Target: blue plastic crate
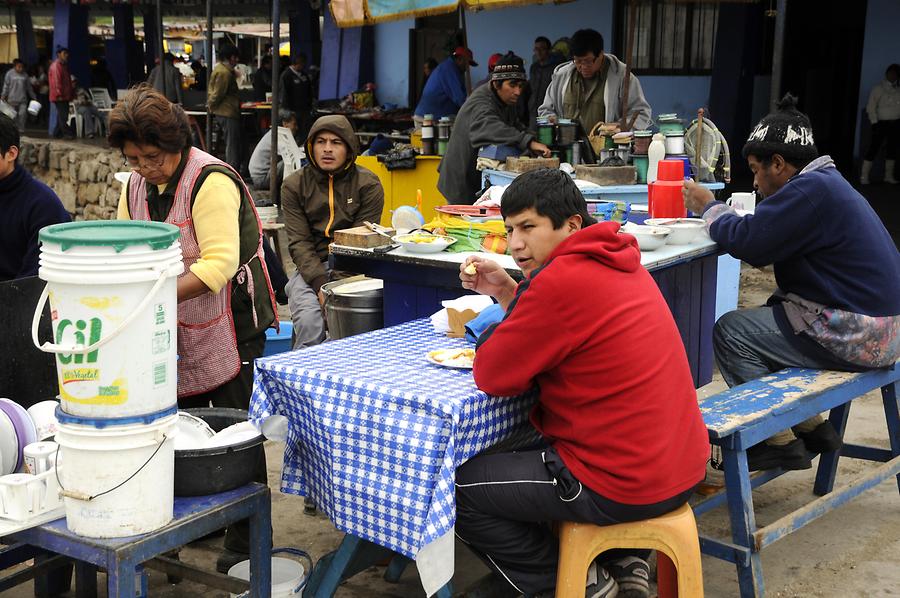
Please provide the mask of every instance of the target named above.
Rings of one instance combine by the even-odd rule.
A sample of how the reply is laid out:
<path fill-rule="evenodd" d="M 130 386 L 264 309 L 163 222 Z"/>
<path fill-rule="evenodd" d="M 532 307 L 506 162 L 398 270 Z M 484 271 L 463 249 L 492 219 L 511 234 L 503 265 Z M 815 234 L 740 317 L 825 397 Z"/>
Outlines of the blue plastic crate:
<path fill-rule="evenodd" d="M 266 341 L 263 356 L 264 357 L 290 351 L 292 343 L 292 333 L 293 329 L 291 321 L 280 321 L 280 329 L 277 333 L 273 328 L 266 329 Z"/>

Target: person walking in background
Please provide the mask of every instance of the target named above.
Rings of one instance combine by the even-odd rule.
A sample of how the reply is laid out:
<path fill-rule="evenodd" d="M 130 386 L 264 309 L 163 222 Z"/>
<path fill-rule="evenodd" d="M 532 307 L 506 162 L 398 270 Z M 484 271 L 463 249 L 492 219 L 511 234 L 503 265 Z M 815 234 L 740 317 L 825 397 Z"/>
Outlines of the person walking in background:
<path fill-rule="evenodd" d="M 306 55 L 301 52 L 295 55 L 293 64 L 282 72 L 280 79 L 280 103 L 283 108 L 292 112 L 296 115 L 298 125 L 296 134 L 300 139 L 305 139 L 312 123 L 313 91 L 313 79 L 306 70 Z"/>
<path fill-rule="evenodd" d="M 182 89 L 183 77 L 180 71 L 174 64 L 175 57 L 172 53 L 166 52 L 162 63 L 154 67 L 148 78 L 148 84 L 161 93 L 172 103 L 183 104 L 183 93 Z"/>
<path fill-rule="evenodd" d="M 52 136 L 58 138 L 64 136 L 68 139 L 75 138 L 67 123 L 69 112 L 69 104 L 74 98 L 74 85 L 72 81 L 68 66 L 69 50 L 65 47 L 57 49 L 57 58 L 49 67 L 49 100 L 55 105 L 57 121 L 53 128 Z"/>
<path fill-rule="evenodd" d="M 562 61 L 560 55 L 551 51 L 551 42 L 547 37 L 541 36 L 534 40 L 534 59 L 530 67 L 529 78 L 530 93 L 528 104 L 528 123 L 530 129 L 536 130 L 536 120 L 538 109 L 543 102 L 555 69 Z"/>
<path fill-rule="evenodd" d="M 885 79 L 875 86 L 870 93 L 866 109 L 870 121 L 872 125 L 870 142 L 861 167 L 860 182 L 863 186 L 870 183 L 869 177 L 873 163 L 882 144 L 886 143 L 886 153 L 884 183 L 894 184 L 898 182 L 894 176 L 894 170 L 900 147 L 900 65 L 895 63 L 886 68 Z"/>
<path fill-rule="evenodd" d="M 13 62 L 13 67 L 5 75 L 0 98 L 16 110 L 17 116 L 15 122 L 20 134 L 25 132 L 25 127 L 29 100 L 36 100 L 36 95 L 33 89 L 29 78 L 25 70 L 25 63 L 16 58 Z"/>
<path fill-rule="evenodd" d="M 225 45 L 220 49 L 218 62 L 212 72 L 209 80 L 207 105 L 210 114 L 214 115 L 217 122 L 224 132 L 226 146 L 226 162 L 237 171 L 241 171 L 240 116 L 240 107 L 239 92 L 234 68 L 239 59 L 239 53 L 236 47 L 229 45 Z"/>

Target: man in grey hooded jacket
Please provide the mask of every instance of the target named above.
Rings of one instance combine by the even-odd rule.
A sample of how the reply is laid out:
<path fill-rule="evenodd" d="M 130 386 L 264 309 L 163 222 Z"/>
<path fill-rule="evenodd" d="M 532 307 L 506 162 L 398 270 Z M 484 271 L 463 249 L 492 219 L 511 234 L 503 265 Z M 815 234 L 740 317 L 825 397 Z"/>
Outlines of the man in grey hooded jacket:
<path fill-rule="evenodd" d="M 556 68 L 542 104 L 538 110 L 538 115 L 578 120 L 587 132 L 598 122 L 615 122 L 623 117 L 622 106 L 626 65 L 616 57 L 603 51 L 603 36 L 592 28 L 575 31 L 571 41 L 573 61 L 563 63 Z M 636 76 L 630 74 L 629 79 L 626 116 L 626 124 L 636 115 L 633 127 L 636 131 L 650 127 L 652 112 Z"/>

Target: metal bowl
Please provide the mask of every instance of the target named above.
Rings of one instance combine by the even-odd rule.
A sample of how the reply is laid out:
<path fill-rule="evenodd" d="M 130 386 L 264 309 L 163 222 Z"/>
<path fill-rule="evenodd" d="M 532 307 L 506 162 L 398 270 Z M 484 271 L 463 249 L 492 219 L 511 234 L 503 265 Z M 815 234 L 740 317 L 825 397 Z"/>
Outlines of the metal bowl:
<path fill-rule="evenodd" d="M 201 449 L 175 450 L 174 495 L 179 496 L 200 496 L 214 494 L 234 489 L 254 481 L 259 464 L 264 459 L 263 436 L 233 445 Z M 248 419 L 248 412 L 240 409 L 224 408 L 195 408 L 184 411 L 203 420 L 217 432 L 231 425 Z"/>

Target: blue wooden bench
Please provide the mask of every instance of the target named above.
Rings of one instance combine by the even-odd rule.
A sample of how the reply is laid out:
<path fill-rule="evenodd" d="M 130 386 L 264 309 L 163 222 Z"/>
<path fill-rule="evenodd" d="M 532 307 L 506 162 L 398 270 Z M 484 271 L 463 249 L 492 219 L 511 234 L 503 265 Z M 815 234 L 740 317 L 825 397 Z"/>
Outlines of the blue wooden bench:
<path fill-rule="evenodd" d="M 892 476 L 896 476 L 900 487 L 900 415 L 896 385 L 900 377 L 900 364 L 891 368 L 858 373 L 803 369 L 786 369 L 730 389 L 701 401 L 700 405 L 711 443 L 722 448 L 726 488 L 694 505 L 694 512 L 698 516 L 724 503 L 728 505 L 732 534 L 731 542 L 700 535 L 701 552 L 736 564 L 741 598 L 763 597 L 764 589 L 760 550 Z M 879 387 L 882 395 L 890 449 L 844 444 L 840 450 L 820 456 L 813 491 L 819 497 L 765 527 L 757 528 L 751 490 L 785 473 L 777 469 L 749 474 L 746 450 L 776 433 L 798 424 L 815 414 L 830 410 L 829 420 L 843 439 L 852 400 Z M 838 489 L 833 489 L 838 462 L 841 456 L 883 463 Z"/>

